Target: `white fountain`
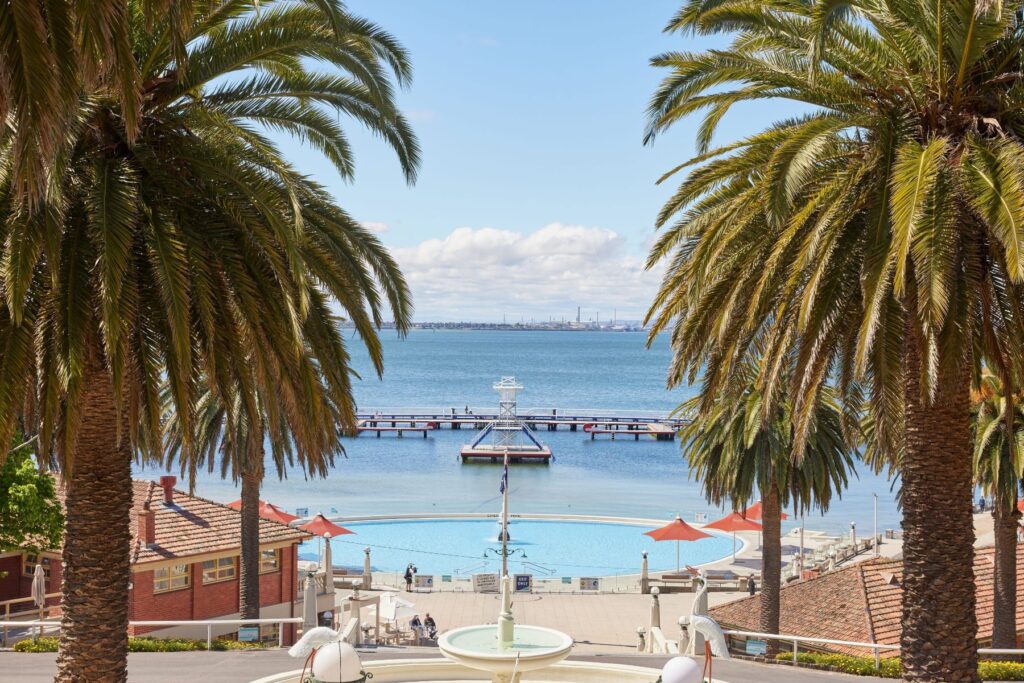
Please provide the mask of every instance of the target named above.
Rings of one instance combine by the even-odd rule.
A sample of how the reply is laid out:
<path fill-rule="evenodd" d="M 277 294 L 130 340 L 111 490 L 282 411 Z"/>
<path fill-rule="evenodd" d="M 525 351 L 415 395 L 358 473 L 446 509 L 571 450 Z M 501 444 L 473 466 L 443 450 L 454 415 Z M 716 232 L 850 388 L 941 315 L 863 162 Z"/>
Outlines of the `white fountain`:
<path fill-rule="evenodd" d="M 509 497 L 508 474 L 509 453 L 505 452 L 501 491 L 503 496 L 500 533 L 502 566 L 501 581 L 501 607 L 497 625 L 476 625 L 456 629 L 443 634 L 438 641 L 439 648 L 444 656 L 467 667 L 492 673 L 492 683 L 517 683 L 521 673 L 547 668 L 565 659 L 571 651 L 573 640 L 567 634 L 548 628 L 515 624 L 512 608 L 512 580 L 508 573 L 507 560 L 510 554 L 507 545 L 509 539 L 508 528 Z"/>

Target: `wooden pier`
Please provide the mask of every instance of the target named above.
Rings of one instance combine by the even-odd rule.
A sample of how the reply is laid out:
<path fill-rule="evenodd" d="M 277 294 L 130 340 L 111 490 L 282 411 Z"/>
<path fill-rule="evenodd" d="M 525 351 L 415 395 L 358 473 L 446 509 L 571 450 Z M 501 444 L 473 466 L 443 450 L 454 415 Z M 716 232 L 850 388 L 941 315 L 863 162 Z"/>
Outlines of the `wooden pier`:
<path fill-rule="evenodd" d="M 559 430 L 580 431 L 587 425 L 597 425 L 604 429 L 621 428 L 647 429 L 654 424 L 659 429 L 669 428 L 673 434 L 688 423 L 687 419 L 664 412 L 643 410 L 560 409 L 532 409 L 518 414 L 517 418 L 535 431 L 555 431 Z M 433 423 L 437 428 L 462 429 L 480 429 L 488 423 L 498 419 L 498 413 L 493 409 L 478 410 L 471 407 L 467 409 L 370 409 L 358 412 L 358 419 L 365 421 L 376 421 L 382 423 L 420 424 Z"/>
<path fill-rule="evenodd" d="M 650 423 L 639 425 L 631 425 L 591 423 L 584 426 L 584 431 L 590 434 L 592 441 L 599 435 L 610 435 L 611 439 L 615 440 L 617 436 L 632 436 L 637 441 L 643 436 L 648 436 L 660 441 L 673 441 L 677 431 L 669 425 L 661 423 Z"/>
<path fill-rule="evenodd" d="M 421 433 L 423 438 L 427 438 L 428 433 L 438 428 L 437 423 L 427 422 L 421 425 L 419 420 L 392 420 L 375 419 L 371 420 L 361 420 L 358 424 L 356 429 L 357 435 L 367 432 L 374 432 L 379 439 L 382 433 L 395 433 L 399 437 L 403 437 L 405 432 Z"/>

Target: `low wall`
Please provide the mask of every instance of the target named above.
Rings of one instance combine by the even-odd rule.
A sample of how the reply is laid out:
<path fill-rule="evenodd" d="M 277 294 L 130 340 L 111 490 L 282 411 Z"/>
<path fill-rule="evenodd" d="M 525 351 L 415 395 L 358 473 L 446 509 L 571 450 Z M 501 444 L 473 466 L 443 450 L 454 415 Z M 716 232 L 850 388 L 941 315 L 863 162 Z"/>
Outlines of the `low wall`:
<path fill-rule="evenodd" d="M 436 658 L 432 659 L 398 660 L 384 660 L 369 662 L 365 665 L 365 670 L 373 674 L 372 683 L 400 683 L 440 681 L 490 681 L 490 676 L 484 672 L 472 670 L 450 661 Z M 524 673 L 521 678 L 524 682 L 537 681 L 564 683 L 655 683 L 660 675 L 660 670 L 634 666 L 593 662 L 566 661 L 540 671 Z M 300 669 L 259 679 L 252 683 L 299 683 Z M 713 683 L 726 683 L 717 679 Z"/>

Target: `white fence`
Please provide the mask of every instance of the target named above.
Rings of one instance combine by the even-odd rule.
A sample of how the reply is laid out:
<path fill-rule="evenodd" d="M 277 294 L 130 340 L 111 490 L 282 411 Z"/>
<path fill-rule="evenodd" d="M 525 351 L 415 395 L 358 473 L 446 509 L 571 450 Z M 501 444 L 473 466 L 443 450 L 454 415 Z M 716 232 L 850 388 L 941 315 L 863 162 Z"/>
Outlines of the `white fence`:
<path fill-rule="evenodd" d="M 212 650 L 213 634 L 213 628 L 219 626 L 257 626 L 267 624 L 302 624 L 304 620 L 300 617 L 282 617 L 280 618 L 271 618 L 224 620 L 150 620 L 130 621 L 128 625 L 144 627 L 206 626 L 206 634 L 207 650 Z M 0 627 L 33 628 L 38 628 L 50 630 L 59 630 L 62 624 L 59 620 L 38 620 L 34 621 L 6 621 L 0 622 Z M 279 627 L 278 643 L 281 648 L 284 644 L 284 629 Z"/>
<path fill-rule="evenodd" d="M 854 647 L 872 651 L 876 669 L 880 667 L 881 651 L 898 651 L 902 648 L 898 645 L 860 642 L 780 634 L 734 630 L 725 630 L 724 635 L 729 636 L 738 636 L 768 640 L 782 641 L 791 644 L 793 662 L 796 663 L 798 658 L 798 649 L 800 643 Z M 984 648 L 979 648 L 977 652 L 981 655 L 1011 655 L 1019 657 L 1024 656 L 1024 649 Z"/>

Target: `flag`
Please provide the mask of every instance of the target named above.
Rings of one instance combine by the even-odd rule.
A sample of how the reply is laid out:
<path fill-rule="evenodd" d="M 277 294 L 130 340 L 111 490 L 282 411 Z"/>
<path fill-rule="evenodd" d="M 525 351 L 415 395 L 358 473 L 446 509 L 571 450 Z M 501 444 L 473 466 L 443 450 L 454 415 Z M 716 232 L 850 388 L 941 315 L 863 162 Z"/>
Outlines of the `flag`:
<path fill-rule="evenodd" d="M 499 493 L 504 494 L 506 489 L 508 485 L 508 463 L 506 459 L 500 484 L 499 489 Z"/>

